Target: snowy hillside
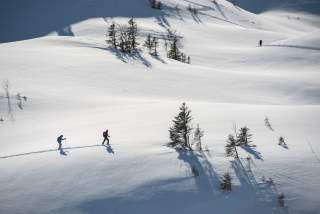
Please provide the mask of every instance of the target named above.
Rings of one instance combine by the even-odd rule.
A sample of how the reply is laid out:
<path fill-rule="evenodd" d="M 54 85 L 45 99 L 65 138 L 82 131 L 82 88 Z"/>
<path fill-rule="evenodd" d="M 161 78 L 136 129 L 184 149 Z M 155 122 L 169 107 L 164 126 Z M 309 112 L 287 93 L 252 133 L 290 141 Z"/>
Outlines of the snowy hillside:
<path fill-rule="evenodd" d="M 0 81 L 9 84 L 8 95 L 4 86 L 0 90 L 0 192 L 0 213 L 40 213 L 88 213 L 92 214 L 105 213 L 111 214 L 142 213 L 202 213 L 276 213 L 320 213 L 320 147 L 319 143 L 320 97 L 320 17 L 315 13 L 306 13 L 310 1 L 304 1 L 299 8 L 285 9 L 278 4 L 255 10 L 249 0 L 238 0 L 238 6 L 224 0 L 163 0 L 163 8 L 159 10 L 152 9 L 147 0 L 64 0 L 48 1 L 43 0 L 17 1 L 4 0 L 0 8 Z M 204 131 L 202 142 L 205 151 L 177 151 L 166 146 L 169 141 L 168 130 L 183 101 L 191 108 L 194 129 L 198 123 Z M 139 50 L 136 54 L 125 54 L 106 45 L 108 27 L 113 23 L 127 23 L 131 16 L 137 22 Z M 225 156 L 225 146 L 228 135 L 233 133 L 235 123 L 238 127 L 249 126 L 254 147 L 238 147 L 240 160 Z M 190 64 L 167 58 L 163 37 L 169 29 L 176 32 L 183 44 L 182 51 L 192 58 Z M 151 56 L 143 45 L 148 33 L 159 38 L 159 57 Z M 221 177 L 227 172 L 231 173 L 233 188 L 230 193 L 220 190 Z M 102 146 L 102 131 L 109 129 L 111 146 Z M 59 152 L 56 139 L 61 133 L 67 138 Z M 279 207 L 278 197 L 281 192 L 285 195 L 285 207 Z M 279 136 L 284 137 L 288 147 L 278 146 Z M 274 184 L 263 181 L 262 177 L 272 178 Z M 273 130 L 264 124 L 267 116 Z M 192 172 L 194 166 L 199 172 L 199 176 L 194 176 Z M 17 93 L 27 97 L 25 102 Z M 259 47 L 258 41 L 263 40 L 263 45 Z"/>

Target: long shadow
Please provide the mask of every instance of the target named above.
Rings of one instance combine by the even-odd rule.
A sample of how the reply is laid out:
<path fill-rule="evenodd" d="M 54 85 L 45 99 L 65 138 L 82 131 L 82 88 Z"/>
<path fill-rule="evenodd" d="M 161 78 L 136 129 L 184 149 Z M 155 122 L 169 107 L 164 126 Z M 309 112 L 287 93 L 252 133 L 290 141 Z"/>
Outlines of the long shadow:
<path fill-rule="evenodd" d="M 103 146 L 107 147 L 106 148 L 106 151 L 111 154 L 115 154 L 115 152 L 111 145 L 112 144 L 108 144 Z"/>
<path fill-rule="evenodd" d="M 165 60 L 163 60 L 158 54 L 157 56 L 151 55 L 152 57 L 153 58 L 159 61 L 164 64 L 167 64 Z"/>
<path fill-rule="evenodd" d="M 216 1 L 213 1 L 213 3 L 217 9 L 224 18 L 224 19 L 228 20 L 228 19 L 223 11 L 220 6 Z"/>
<path fill-rule="evenodd" d="M 240 146 L 240 148 L 241 148 L 247 152 L 248 153 L 254 156 L 254 158 L 259 160 L 263 161 L 263 158 L 261 153 L 254 148 L 256 147 L 246 146 Z"/>
<path fill-rule="evenodd" d="M 145 58 L 141 55 L 139 51 L 136 51 L 136 52 L 129 54 L 128 53 L 129 58 L 131 57 L 132 59 L 140 61 L 141 63 L 147 67 L 150 67 L 148 68 L 152 67 L 152 64 Z"/>
<path fill-rule="evenodd" d="M 165 16 L 166 15 L 159 15 L 161 16 L 157 16 L 155 17 L 159 25 L 164 28 L 167 28 L 171 26 L 170 24 Z"/>
<path fill-rule="evenodd" d="M 152 181 L 148 183 L 145 183 L 123 194 L 110 197 L 95 198 L 82 202 L 73 209 L 78 210 L 78 209 L 85 213 L 91 214 L 106 213 L 142 213 L 158 214 L 171 213 L 180 208 L 181 210 L 187 204 L 198 203 L 205 199 L 200 197 L 197 193 L 193 192 L 179 191 L 171 188 L 191 182 L 192 178 L 188 177 L 184 177 L 182 178 L 172 178 Z"/>
<path fill-rule="evenodd" d="M 263 213 L 273 214 L 284 213 L 289 213 L 287 209 L 279 208 L 277 200 L 278 192 L 275 186 L 264 183 L 258 183 L 252 171 L 249 163 L 243 164 L 239 158 L 235 160 L 231 161 L 231 166 L 234 171 L 236 176 L 240 183 L 239 189 L 237 192 L 244 198 L 249 201 L 257 207 L 264 207 Z M 247 161 L 244 158 L 243 161 Z"/>
<path fill-rule="evenodd" d="M 62 148 L 60 148 L 59 150 L 58 148 L 60 155 L 64 156 L 67 156 L 68 155 L 66 151 Z"/>
<path fill-rule="evenodd" d="M 215 189 L 216 190 L 218 189 L 219 183 L 219 177 L 215 171 L 212 165 L 209 161 L 206 155 L 203 151 L 195 152 L 197 151 L 180 150 L 176 150 L 178 154 L 178 159 L 182 160 L 184 162 L 188 165 L 190 169 L 194 167 L 198 170 L 199 174 L 199 176 L 195 178 L 195 182 L 199 192 L 204 193 L 213 193 Z"/>
<path fill-rule="evenodd" d="M 69 147 L 65 147 L 60 150 L 58 149 L 52 149 L 42 150 L 30 152 L 16 154 L 4 156 L 0 156 L 0 159 L 5 159 L 14 157 L 25 156 L 30 155 L 43 153 L 54 152 L 59 151 L 61 155 L 61 153 L 65 153 L 65 150 L 84 149 L 82 148 L 98 147 L 102 145 L 90 145 L 86 146 L 81 146 Z"/>
<path fill-rule="evenodd" d="M 206 11 L 214 10 L 215 9 L 209 6 L 205 5 L 204 5 L 194 1 L 188 0 L 184 0 L 184 1 L 189 3 L 193 5 L 196 5 L 200 8 L 197 8 L 197 10 Z"/>
<path fill-rule="evenodd" d="M 191 15 L 195 22 L 199 23 L 203 23 L 202 22 L 199 16 L 199 12 L 196 12 L 190 11 Z"/>
<path fill-rule="evenodd" d="M 95 46 L 97 47 L 92 47 L 94 48 L 108 51 L 114 54 L 117 58 L 121 60 L 122 62 L 127 63 L 131 61 L 138 61 L 140 62 L 147 67 L 151 68 L 152 66 L 152 64 L 145 58 L 141 55 L 139 51 L 136 51 L 132 53 L 124 53 L 117 49 L 113 48 L 108 48 L 110 47 L 104 48 L 106 47 L 101 47 Z"/>
<path fill-rule="evenodd" d="M 230 24 L 231 24 L 241 27 L 246 28 L 246 27 L 234 22 L 224 19 L 218 17 L 208 14 L 199 12 L 201 15 L 209 17 L 220 21 L 226 22 Z"/>
<path fill-rule="evenodd" d="M 281 146 L 283 148 L 288 150 L 289 148 L 287 144 L 280 144 L 282 145 L 278 145 Z"/>
<path fill-rule="evenodd" d="M 7 100 L 5 101 L 6 111 L 6 115 L 9 119 L 9 120 L 14 122 L 15 120 L 14 114 L 14 110 L 15 110 L 12 104 L 12 101 L 13 97 L 9 96 L 0 96 L 0 101 L 3 100 Z"/>
<path fill-rule="evenodd" d="M 273 47 L 279 47 L 292 48 L 303 49 L 307 49 L 311 50 L 320 51 L 320 48 L 314 47 L 305 46 L 293 45 L 264 45 L 262 46 Z"/>
<path fill-rule="evenodd" d="M 231 160 L 231 165 L 234 170 L 236 175 L 239 180 L 240 183 L 245 187 L 251 189 L 255 189 L 257 186 L 257 182 L 251 170 L 251 168 L 246 169 L 242 163 L 240 159 L 236 159 L 232 161 Z"/>

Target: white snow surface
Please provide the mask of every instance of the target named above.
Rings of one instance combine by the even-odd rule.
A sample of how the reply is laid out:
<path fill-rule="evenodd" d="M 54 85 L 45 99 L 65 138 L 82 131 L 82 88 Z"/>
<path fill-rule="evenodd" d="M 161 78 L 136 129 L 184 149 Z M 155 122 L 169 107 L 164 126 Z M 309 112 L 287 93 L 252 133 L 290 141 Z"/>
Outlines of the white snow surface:
<path fill-rule="evenodd" d="M 3 88 L 0 92 L 0 115 L 4 120 L 0 125 L 0 213 L 9 214 L 13 213 L 112 214 L 172 213 L 176 214 L 243 213 L 291 213 L 320 213 L 320 129 L 320 19 L 319 15 L 276 9 L 257 15 L 235 6 L 224 0 L 211 1 L 207 0 L 165 0 L 163 10 L 152 10 L 144 0 L 124 1 L 81 0 L 72 13 L 88 4 L 90 11 L 99 10 L 104 1 L 105 10 L 103 16 L 83 16 L 79 19 L 59 18 L 59 23 L 67 24 L 62 28 L 46 32 L 51 28 L 50 4 L 40 10 L 32 11 L 40 1 L 32 0 L 29 7 L 25 7 L 26 19 L 48 21 L 48 28 L 2 39 L 0 46 L 0 81 L 9 80 L 11 94 L 21 93 L 29 98 L 21 110 L 16 106 L 15 99 L 11 99 L 13 108 L 9 115 Z M 182 102 L 186 102 L 192 111 L 194 128 L 198 123 L 204 131 L 203 144 L 209 151 L 179 152 L 165 145 L 169 142 L 168 129 Z M 135 17 L 139 30 L 140 53 L 133 55 L 126 55 L 111 50 L 105 42 L 107 29 L 112 22 L 125 23 L 131 15 Z M 185 64 L 167 58 L 161 39 L 159 58 L 152 57 L 142 45 L 148 33 L 161 36 L 169 28 L 175 30 L 182 38 L 182 51 L 191 56 L 191 64 Z M 224 148 L 228 134 L 233 134 L 233 125 L 249 127 L 255 147 L 248 149 L 239 148 L 241 162 L 225 157 Z M 233 185 L 232 192 L 220 191 L 220 178 L 226 171 L 231 173 Z M 65 154 L 58 153 L 56 139 L 62 133 L 68 138 L 64 144 Z M 101 146 L 103 130 L 109 129 L 111 146 L 107 147 Z M 0 23 L 13 24 L 11 30 L 24 23 L 8 17 Z M 284 193 L 286 207 L 280 208 L 276 199 L 280 193 Z M 189 4 L 198 9 L 198 15 L 193 17 L 187 9 Z M 280 135 L 285 138 L 289 148 L 284 148 L 278 145 Z M 273 179 L 275 185 L 270 186 L 261 181 L 262 176 Z M 194 165 L 200 172 L 199 177 L 193 177 L 190 169 Z M 264 126 L 265 116 L 269 118 L 273 131 Z M 70 1 L 52 1 L 52 4 L 71 5 Z M 258 47 L 259 39 L 263 39 L 263 47 Z M 2 35 L 15 34 L 13 30 Z"/>

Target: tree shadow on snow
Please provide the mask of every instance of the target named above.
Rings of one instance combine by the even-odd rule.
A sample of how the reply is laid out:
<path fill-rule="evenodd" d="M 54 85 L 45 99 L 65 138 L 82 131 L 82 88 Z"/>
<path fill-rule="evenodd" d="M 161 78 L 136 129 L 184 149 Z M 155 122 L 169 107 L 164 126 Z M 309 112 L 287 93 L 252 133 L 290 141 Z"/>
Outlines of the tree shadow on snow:
<path fill-rule="evenodd" d="M 151 213 L 155 214 L 172 213 L 178 210 L 183 210 L 190 205 L 201 204 L 206 201 L 210 201 L 210 206 L 215 206 L 220 203 L 211 203 L 211 201 L 220 191 L 216 194 L 212 194 L 214 191 L 219 189 L 219 184 L 218 177 L 206 156 L 203 152 L 193 151 L 177 150 L 179 160 L 181 160 L 188 165 L 188 168 L 195 166 L 199 172 L 199 176 L 195 177 L 191 176 L 170 178 L 166 179 L 152 181 L 141 185 L 124 193 L 119 196 L 100 198 L 82 202 L 74 208 L 89 214 L 108 213 Z M 192 187 L 194 184 L 196 188 L 195 191 L 191 191 Z"/>
<path fill-rule="evenodd" d="M 162 15 L 154 17 L 156 18 L 157 22 L 161 27 L 165 28 L 170 27 L 170 24 L 165 16 L 166 15 Z"/>
<path fill-rule="evenodd" d="M 254 158 L 259 160 L 263 161 L 263 158 L 261 153 L 254 148 L 256 147 L 248 146 L 240 146 L 240 148 L 241 148 L 247 152 L 248 153 L 254 156 Z"/>
<path fill-rule="evenodd" d="M 154 214 L 173 213 L 207 213 L 217 211 L 224 213 L 251 213 L 256 209 L 263 214 L 271 214 L 288 213 L 284 210 L 277 207 L 277 191 L 266 184 L 259 184 L 256 180 L 252 172 L 248 171 L 247 166 L 236 160 L 231 164 L 240 183 L 240 186 L 235 187 L 232 192 L 224 192 L 220 190 L 220 183 L 217 175 L 211 164 L 203 152 L 193 151 L 178 150 L 178 159 L 186 163 L 189 167 L 193 166 L 197 167 L 199 173 L 198 177 L 187 176 L 156 180 L 150 182 L 146 182 L 133 188 L 129 188 L 126 192 L 111 195 L 106 192 L 106 197 L 99 197 L 80 202 L 70 209 L 90 214 L 109 213 L 150 213 Z M 197 188 L 194 192 L 192 189 L 193 185 Z"/>
<path fill-rule="evenodd" d="M 171 213 L 179 208 L 185 207 L 186 204 L 191 204 L 201 200 L 196 193 L 192 192 L 176 191 L 173 188 L 182 184 L 188 183 L 193 179 L 189 177 L 185 177 L 181 178 L 173 178 L 153 181 L 136 187 L 128 192 L 113 197 L 97 198 L 82 202 L 72 210 L 79 210 L 88 214 L 110 213 L 149 213 L 156 214 Z"/>
<path fill-rule="evenodd" d="M 167 64 L 165 60 L 163 60 L 158 54 L 157 56 L 151 55 L 151 57 L 159 61 L 164 64 Z"/>
<path fill-rule="evenodd" d="M 213 1 L 213 3 L 216 8 L 220 13 L 223 17 L 224 19 L 228 20 L 228 19 L 225 14 L 221 8 L 221 6 L 216 2 L 218 1 Z"/>
<path fill-rule="evenodd" d="M 234 171 L 237 178 L 240 184 L 239 186 L 235 186 L 231 194 L 236 197 L 239 196 L 240 200 L 238 203 L 244 203 L 240 201 L 245 199 L 245 203 L 251 203 L 248 205 L 253 207 L 251 208 L 259 208 L 259 213 L 273 214 L 284 213 L 282 214 L 289 213 L 287 209 L 279 207 L 278 202 L 278 192 L 275 185 L 271 185 L 265 182 L 258 182 L 256 179 L 251 167 L 250 159 L 236 159 L 231 161 L 231 166 Z"/>
<path fill-rule="evenodd" d="M 125 53 L 117 49 L 108 47 L 107 48 L 101 47 L 92 47 L 95 48 L 103 50 L 106 50 L 114 54 L 117 58 L 121 60 L 122 62 L 127 63 L 131 62 L 136 61 L 140 62 L 147 67 L 150 68 L 152 67 L 152 64 L 145 58 L 140 54 L 139 50 L 131 53 Z"/>
<path fill-rule="evenodd" d="M 195 181 L 197 188 L 199 192 L 208 193 L 213 193 L 215 189 L 216 190 L 219 189 L 219 177 L 217 173 L 215 171 L 212 165 L 203 151 L 196 151 L 180 150 L 176 150 L 178 154 L 178 159 L 181 160 L 189 166 L 187 167 L 191 170 L 194 166 L 196 168 L 200 175 L 195 177 Z"/>

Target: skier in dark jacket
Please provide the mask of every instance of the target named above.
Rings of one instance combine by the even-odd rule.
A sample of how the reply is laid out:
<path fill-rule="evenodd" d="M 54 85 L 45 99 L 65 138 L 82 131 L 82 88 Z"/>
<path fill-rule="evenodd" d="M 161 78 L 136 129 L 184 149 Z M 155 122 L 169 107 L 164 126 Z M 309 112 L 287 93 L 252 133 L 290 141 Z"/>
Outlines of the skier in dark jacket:
<path fill-rule="evenodd" d="M 261 47 L 263 43 L 263 41 L 261 40 L 259 40 L 259 46 Z"/>
<path fill-rule="evenodd" d="M 109 145 L 109 137 L 110 137 L 108 133 L 108 129 L 105 129 L 107 130 L 103 132 L 103 136 L 104 140 L 103 140 L 102 144 L 103 146 L 106 140 L 108 145 Z"/>
<path fill-rule="evenodd" d="M 62 148 L 62 141 L 67 139 L 62 137 L 64 136 L 62 135 L 60 135 L 57 139 L 57 141 L 59 145 L 58 151 L 59 150 L 63 149 Z"/>

